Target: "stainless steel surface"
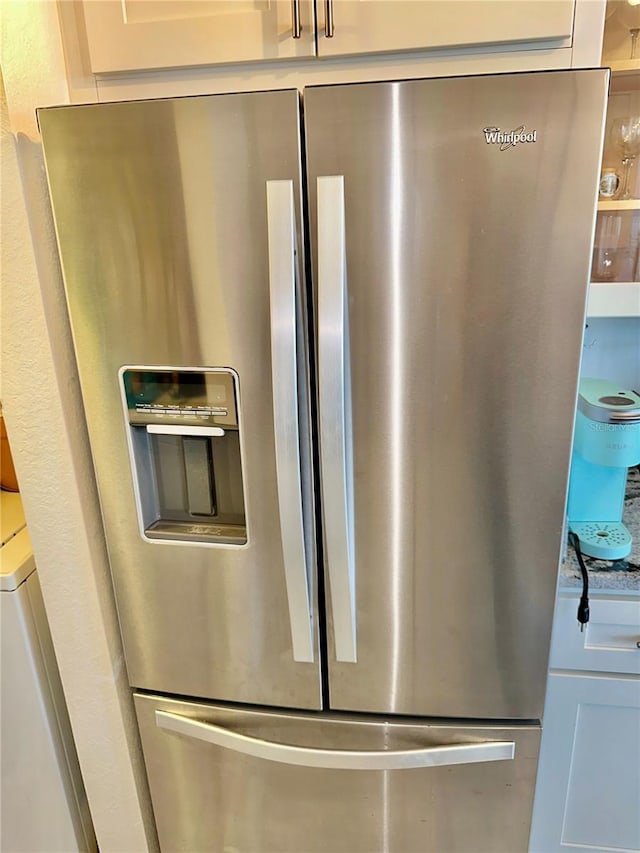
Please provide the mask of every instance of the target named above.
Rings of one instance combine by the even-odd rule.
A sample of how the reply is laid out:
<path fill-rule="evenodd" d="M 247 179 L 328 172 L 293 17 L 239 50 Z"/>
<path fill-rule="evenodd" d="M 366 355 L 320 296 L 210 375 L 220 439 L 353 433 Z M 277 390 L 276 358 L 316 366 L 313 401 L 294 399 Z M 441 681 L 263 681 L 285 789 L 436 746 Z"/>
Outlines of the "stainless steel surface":
<path fill-rule="evenodd" d="M 358 664 L 336 662 L 329 607 L 329 689 L 332 708 L 438 716 L 537 719 L 542 715 L 553 605 L 560 549 L 608 81 L 604 69 L 311 88 L 305 91 L 305 126 L 315 297 L 318 303 L 317 177 L 343 174 L 345 193 L 353 451 Z M 496 126 L 506 132 L 524 125 L 538 141 L 507 147 L 486 143 L 484 128 Z"/>
<path fill-rule="evenodd" d="M 204 427 L 184 426 L 173 424 L 146 424 L 146 432 L 154 434 L 211 437 L 221 437 L 225 435 L 225 430 L 218 427 Z"/>
<path fill-rule="evenodd" d="M 334 35 L 334 29 L 333 0 L 325 0 L 325 38 L 332 38 Z"/>
<path fill-rule="evenodd" d="M 344 200 L 344 179 L 340 176 L 324 176 L 317 179 L 318 230 L 318 376 L 320 453 L 325 546 L 333 620 L 334 647 L 337 661 L 357 661 L 356 620 L 356 589 L 353 524 L 353 480 L 351 442 L 350 384 Z"/>
<path fill-rule="evenodd" d="M 372 750 L 330 749 L 314 747 L 303 747 L 258 738 L 177 714 L 157 710 L 155 716 L 159 728 L 261 759 L 297 766 L 345 770 L 395 770 L 512 760 L 515 756 L 515 743 L 511 741 L 489 741 L 477 744 L 466 743 L 413 749 L 384 749 Z"/>
<path fill-rule="evenodd" d="M 320 707 L 321 701 L 316 627 L 314 631 L 315 664 L 293 661 L 278 501 L 272 400 L 265 181 L 293 180 L 297 222 L 301 221 L 300 153 L 298 91 L 276 92 L 53 108 L 38 112 L 84 401 L 131 684 L 177 694 L 206 696 L 289 707 Z M 143 541 L 138 531 L 118 375 L 122 365 L 220 366 L 237 371 L 248 544 L 239 548 L 231 527 L 229 544 L 205 548 L 196 543 L 207 527 L 191 524 L 194 545 Z M 149 538 L 170 535 L 166 524 L 149 531 Z M 314 507 L 307 501 L 305 524 Z M 316 608 L 316 582 L 311 599 Z"/>
<path fill-rule="evenodd" d="M 278 713 L 175 701 L 147 695 L 135 695 L 135 700 L 161 846 L 166 851 L 234 850 L 238 853 L 273 851 L 280 853 L 418 853 L 513 853 L 527 849 L 540 732 L 537 727 L 465 726 L 408 721 L 390 723 L 386 720 L 312 714 Z M 338 770 L 290 765 L 245 754 L 157 727 L 157 717 L 167 722 L 167 715 L 179 715 L 200 731 L 200 726 L 220 727 L 242 738 L 278 742 L 311 754 L 314 750 L 388 753 L 446 748 L 451 744 L 477 749 L 496 741 L 515 742 L 515 759 L 397 770 Z"/>
<path fill-rule="evenodd" d="M 302 479 L 301 475 L 296 342 L 298 338 L 296 300 L 298 269 L 296 254 L 296 228 L 293 181 L 268 181 L 267 186 L 267 206 L 271 340 L 271 378 L 273 393 L 273 413 L 277 490 L 279 506 L 280 529 L 294 660 L 313 661 L 314 655 L 311 591 L 313 567 L 308 564 L 302 508 Z"/>
<path fill-rule="evenodd" d="M 302 30 L 300 19 L 300 0 L 291 0 L 292 4 L 292 38 L 296 39 L 300 39 Z"/>
<path fill-rule="evenodd" d="M 136 694 L 136 705 L 162 849 L 348 853 L 493 853 L 526 850 L 540 731 L 526 722 L 541 717 L 573 420 L 608 79 L 604 70 L 341 86 L 306 90 L 305 127 L 317 350 L 322 527 L 314 528 L 303 255 L 298 92 L 290 91 L 47 109 L 40 119 L 79 368 L 131 682 L 136 688 L 222 700 L 225 707 Z M 420 721 L 316 713 L 322 704 L 314 537 L 321 529 L 325 538 L 329 701 L 334 709 L 420 716 Z M 198 373 L 199 392 L 172 399 L 167 386 Z M 307 714 L 234 709 L 230 701 L 315 710 Z M 126 448 L 139 452 L 144 490 L 131 485 Z M 151 485 L 160 459 L 160 513 L 155 515 Z M 326 36 L 333 35 L 333 7 L 326 2 Z M 126 375 L 143 393 L 120 390 Z M 147 392 L 156 382 L 168 399 Z M 187 432 L 207 422 L 212 433 Z"/>

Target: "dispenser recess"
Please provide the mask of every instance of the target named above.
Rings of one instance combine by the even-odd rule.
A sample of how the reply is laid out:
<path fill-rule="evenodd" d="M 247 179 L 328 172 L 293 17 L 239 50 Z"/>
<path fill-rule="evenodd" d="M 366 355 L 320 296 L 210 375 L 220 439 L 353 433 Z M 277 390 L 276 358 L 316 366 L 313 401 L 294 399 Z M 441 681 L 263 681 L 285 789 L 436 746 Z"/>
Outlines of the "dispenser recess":
<path fill-rule="evenodd" d="M 244 545 L 247 541 L 238 411 L 237 375 L 229 368 L 204 368 L 124 366 L 119 373 L 140 531 L 145 540 L 208 545 Z"/>

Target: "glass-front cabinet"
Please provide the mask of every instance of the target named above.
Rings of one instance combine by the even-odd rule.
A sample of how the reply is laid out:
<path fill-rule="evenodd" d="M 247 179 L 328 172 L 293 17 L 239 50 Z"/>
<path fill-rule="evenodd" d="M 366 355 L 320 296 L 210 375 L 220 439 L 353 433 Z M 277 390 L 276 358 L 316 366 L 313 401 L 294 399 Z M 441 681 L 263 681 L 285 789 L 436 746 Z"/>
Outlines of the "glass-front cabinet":
<path fill-rule="evenodd" d="M 605 135 L 592 268 L 592 281 L 588 312 L 590 316 L 640 316 L 640 163 L 640 41 L 640 5 L 624 0 L 609 0 L 607 5 L 602 64 L 611 68 L 612 76 Z"/>

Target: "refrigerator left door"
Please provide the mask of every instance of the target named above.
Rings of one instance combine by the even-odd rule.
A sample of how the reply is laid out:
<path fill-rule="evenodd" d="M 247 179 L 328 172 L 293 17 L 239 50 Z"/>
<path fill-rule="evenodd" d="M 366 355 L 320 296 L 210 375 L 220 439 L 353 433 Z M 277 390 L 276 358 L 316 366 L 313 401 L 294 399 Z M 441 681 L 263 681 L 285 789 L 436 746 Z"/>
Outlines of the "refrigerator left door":
<path fill-rule="evenodd" d="M 321 707 L 311 480 L 301 216 L 300 124 L 297 90 L 44 109 L 38 113 L 90 441 L 96 472 L 131 686 L 176 694 L 303 708 Z"/>

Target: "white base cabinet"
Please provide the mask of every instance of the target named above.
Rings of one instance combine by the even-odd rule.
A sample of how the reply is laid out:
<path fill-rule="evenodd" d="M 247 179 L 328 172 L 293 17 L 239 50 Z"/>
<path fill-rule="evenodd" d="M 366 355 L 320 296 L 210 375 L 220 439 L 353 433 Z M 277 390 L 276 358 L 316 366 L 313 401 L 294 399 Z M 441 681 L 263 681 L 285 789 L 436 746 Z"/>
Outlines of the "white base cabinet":
<path fill-rule="evenodd" d="M 637 853 L 640 849 L 640 678 L 637 674 L 640 660 L 640 601 L 636 599 L 591 598 L 591 620 L 582 634 L 575 618 L 578 598 L 574 595 L 561 595 L 557 604 L 552 643 L 551 664 L 544 715 L 542 739 L 530 841 L 530 853 L 555 853 L 561 851 L 618 851 L 622 853 Z"/>
<path fill-rule="evenodd" d="M 551 853 L 555 851 L 589 851 L 600 850 L 635 851 L 640 850 L 640 682 L 634 677 L 553 673 L 549 680 L 530 848 L 531 853 Z"/>

